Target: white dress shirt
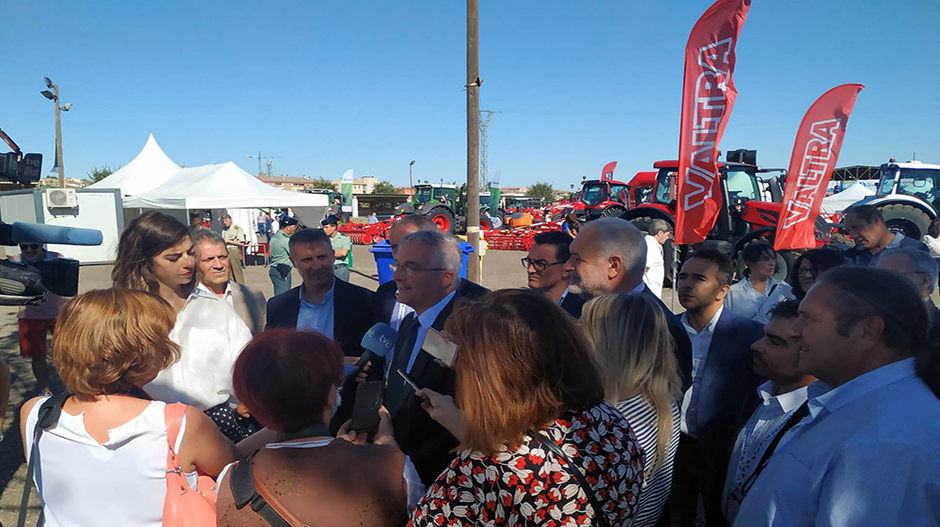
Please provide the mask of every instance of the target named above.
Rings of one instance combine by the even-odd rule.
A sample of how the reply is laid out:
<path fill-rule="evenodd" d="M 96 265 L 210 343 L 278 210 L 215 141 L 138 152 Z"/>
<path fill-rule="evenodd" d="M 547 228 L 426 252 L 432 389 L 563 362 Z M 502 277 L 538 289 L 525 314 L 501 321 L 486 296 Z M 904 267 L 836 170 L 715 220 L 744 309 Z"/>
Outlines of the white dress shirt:
<path fill-rule="evenodd" d="M 665 274 L 663 246 L 652 236 L 646 234 L 645 239 L 647 247 L 647 252 L 646 269 L 642 280 L 657 297 L 662 298 L 663 285 Z"/>
<path fill-rule="evenodd" d="M 408 314 L 415 312 L 411 307 L 398 301 L 397 298 L 398 293 L 396 290 L 396 301 L 392 311 L 389 323 L 390 326 L 397 331 L 399 330 L 402 323 Z"/>
<path fill-rule="evenodd" d="M 248 328 L 231 306 L 213 294 L 196 287 L 177 316 L 175 325 L 168 337 L 182 348 L 180 360 L 160 372 L 155 379 L 145 386 L 144 390 L 155 399 L 169 403 L 181 402 L 195 407 L 202 411 L 226 402 L 235 403 L 235 398 L 232 386 L 232 370 L 239 352 L 253 338 Z"/>
<path fill-rule="evenodd" d="M 722 507 L 729 522 L 733 522 L 740 504 L 743 489 L 745 494 L 753 483 L 750 479 L 766 450 L 793 414 L 807 399 L 807 386 L 774 397 L 775 387 L 773 381 L 767 381 L 757 389 L 763 403 L 756 409 L 738 435 L 729 463 L 722 498 Z"/>
<path fill-rule="evenodd" d="M 722 305 L 713 317 L 699 333 L 689 325 L 685 312 L 681 317 L 681 321 L 691 341 L 693 355 L 692 362 L 692 384 L 684 395 L 681 410 L 681 432 L 697 439 L 697 402 L 705 363 L 716 325 L 723 311 Z"/>
<path fill-rule="evenodd" d="M 909 358 L 876 369 L 833 389 L 819 380 L 808 388 L 808 415 L 788 431 L 742 503 L 734 524 L 743 527 L 777 526 L 781 527 L 932 526 L 940 524 L 940 401 L 914 371 L 914 358 Z"/>
<path fill-rule="evenodd" d="M 753 287 L 749 277 L 732 285 L 724 301 L 724 307 L 737 314 L 764 324 L 768 323 L 770 319 L 769 313 L 779 302 L 790 299 L 794 299 L 791 286 L 785 282 L 779 281 L 772 277 L 767 280 L 763 294 Z"/>
<path fill-rule="evenodd" d="M 234 304 L 232 290 L 230 282 L 227 282 L 225 292 L 221 298 L 227 303 L 234 308 Z M 216 294 L 209 289 L 203 283 L 199 282 L 196 287 L 203 292 L 212 295 Z"/>

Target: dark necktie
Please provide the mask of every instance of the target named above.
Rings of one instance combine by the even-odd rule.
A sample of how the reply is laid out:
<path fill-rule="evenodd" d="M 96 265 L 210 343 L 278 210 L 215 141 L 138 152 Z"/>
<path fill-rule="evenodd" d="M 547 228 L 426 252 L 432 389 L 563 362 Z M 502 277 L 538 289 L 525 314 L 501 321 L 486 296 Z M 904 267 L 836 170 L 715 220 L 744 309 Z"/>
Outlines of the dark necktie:
<path fill-rule="evenodd" d="M 396 372 L 400 369 L 403 372 L 408 373 L 407 368 L 416 343 L 419 329 L 421 327 L 419 319 L 412 313 L 403 321 L 402 328 L 407 328 L 408 333 L 401 348 L 396 349 L 392 360 L 392 364 L 388 374 L 388 383 L 387 387 L 386 398 L 390 403 L 390 410 L 399 406 L 404 397 L 406 389 L 403 378 Z"/>

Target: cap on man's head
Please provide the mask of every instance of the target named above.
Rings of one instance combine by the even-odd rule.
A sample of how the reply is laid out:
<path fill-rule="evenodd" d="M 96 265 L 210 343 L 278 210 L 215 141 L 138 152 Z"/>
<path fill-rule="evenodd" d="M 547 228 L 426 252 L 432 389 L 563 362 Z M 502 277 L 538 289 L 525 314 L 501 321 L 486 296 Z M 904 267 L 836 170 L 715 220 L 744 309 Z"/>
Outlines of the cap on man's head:
<path fill-rule="evenodd" d="M 232 218 L 228 213 L 224 213 L 220 216 L 220 220 L 223 220 L 232 219 Z"/>
<path fill-rule="evenodd" d="M 283 220 L 280 223 L 282 228 L 283 227 L 289 226 L 293 225 L 297 225 L 299 223 L 297 219 L 293 217 L 289 216 L 285 216 Z"/>
<path fill-rule="evenodd" d="M 339 221 L 337 217 L 332 215 L 326 217 L 322 220 L 321 221 L 321 226 L 332 225 L 338 225 L 338 221 Z"/>

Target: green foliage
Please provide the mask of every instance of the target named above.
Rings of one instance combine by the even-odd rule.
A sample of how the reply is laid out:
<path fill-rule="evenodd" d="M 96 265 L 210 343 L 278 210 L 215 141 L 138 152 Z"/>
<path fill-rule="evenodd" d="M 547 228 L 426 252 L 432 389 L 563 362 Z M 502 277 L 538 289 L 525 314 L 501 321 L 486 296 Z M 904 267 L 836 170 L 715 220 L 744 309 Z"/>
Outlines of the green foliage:
<path fill-rule="evenodd" d="M 88 179 L 93 183 L 95 183 L 107 177 L 121 167 L 113 168 L 112 169 L 109 165 L 105 165 L 100 168 L 96 166 L 89 170 L 86 174 Z"/>
<path fill-rule="evenodd" d="M 548 203 L 554 202 L 554 191 L 551 183 L 543 182 L 537 182 L 530 186 L 526 192 L 526 196 L 540 198 L 543 202 Z"/>
<path fill-rule="evenodd" d="M 394 185 L 387 181 L 381 181 L 373 186 L 372 194 L 394 194 L 396 193 Z"/>
<path fill-rule="evenodd" d="M 318 177 L 311 180 L 312 188 L 317 189 L 331 190 L 337 192 L 336 186 L 331 181 L 321 177 Z"/>

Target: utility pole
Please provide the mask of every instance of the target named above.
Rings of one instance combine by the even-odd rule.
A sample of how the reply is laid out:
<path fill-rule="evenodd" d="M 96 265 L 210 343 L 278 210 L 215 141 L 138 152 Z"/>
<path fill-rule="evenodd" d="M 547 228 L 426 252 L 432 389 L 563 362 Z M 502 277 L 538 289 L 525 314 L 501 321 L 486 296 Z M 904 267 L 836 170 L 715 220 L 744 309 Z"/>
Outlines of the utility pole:
<path fill-rule="evenodd" d="M 409 187 L 412 188 L 414 187 L 412 179 L 413 175 L 413 167 L 416 161 L 412 160 L 409 165 Z"/>
<path fill-rule="evenodd" d="M 48 77 L 44 77 L 44 81 L 47 88 L 53 89 L 53 93 L 46 90 L 42 90 L 41 94 L 48 99 L 53 101 L 55 106 L 56 134 L 56 158 L 58 166 L 59 184 L 61 188 L 66 188 L 65 181 L 64 164 L 62 154 L 62 137 L 61 130 L 60 111 L 69 111 L 72 105 L 69 102 L 60 108 L 59 101 L 59 89 L 58 84 L 52 82 Z"/>
<path fill-rule="evenodd" d="M 479 186 L 480 152 L 479 148 L 480 134 L 479 92 L 481 81 L 479 77 L 478 38 L 478 0 L 467 0 L 467 161 L 468 165 L 467 178 L 467 237 L 475 252 L 475 257 L 468 259 L 467 277 L 470 281 L 479 283 L 481 278 L 480 237 L 480 205 Z"/>
<path fill-rule="evenodd" d="M 480 173 L 481 187 L 489 187 L 488 168 L 487 144 L 488 128 L 494 114 L 503 112 L 485 110 L 480 110 L 481 117 L 480 150 Z M 487 114 L 484 118 L 482 114 Z"/>

